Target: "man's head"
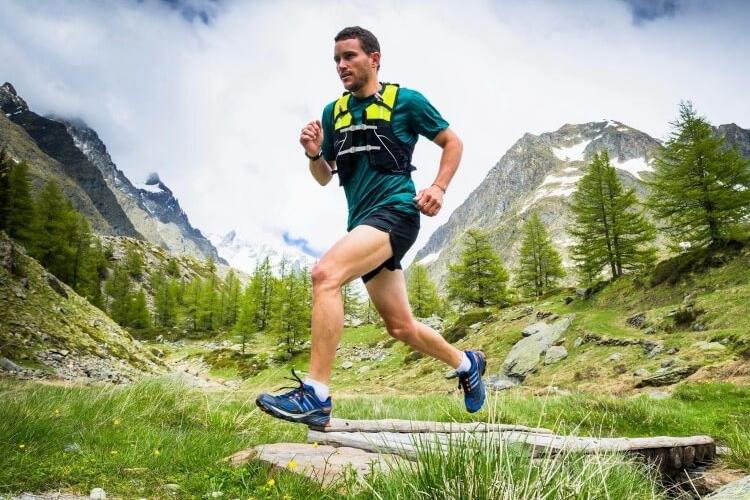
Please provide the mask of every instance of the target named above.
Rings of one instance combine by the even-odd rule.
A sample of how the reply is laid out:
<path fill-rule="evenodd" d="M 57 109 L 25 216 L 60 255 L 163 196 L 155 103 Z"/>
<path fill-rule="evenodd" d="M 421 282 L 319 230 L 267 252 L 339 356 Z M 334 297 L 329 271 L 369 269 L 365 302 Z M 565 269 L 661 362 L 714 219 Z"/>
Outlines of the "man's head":
<path fill-rule="evenodd" d="M 337 66 L 337 71 L 345 88 L 349 91 L 356 92 L 373 79 L 377 80 L 377 72 L 380 67 L 380 47 L 377 39 L 369 30 L 356 26 L 344 28 L 335 37 L 334 59 Z"/>

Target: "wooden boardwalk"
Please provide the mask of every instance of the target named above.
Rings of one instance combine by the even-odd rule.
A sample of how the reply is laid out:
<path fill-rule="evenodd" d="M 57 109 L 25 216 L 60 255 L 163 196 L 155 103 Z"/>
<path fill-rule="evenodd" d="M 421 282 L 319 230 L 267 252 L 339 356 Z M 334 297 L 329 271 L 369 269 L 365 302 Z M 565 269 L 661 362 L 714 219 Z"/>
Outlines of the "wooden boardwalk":
<path fill-rule="evenodd" d="M 444 450 L 451 446 L 475 446 L 479 449 L 490 447 L 504 447 L 517 449 L 527 453 L 532 457 L 569 453 L 599 454 L 604 453 L 623 453 L 634 454 L 657 466 L 667 476 L 695 466 L 712 462 L 717 454 L 714 440 L 708 436 L 674 437 L 602 438 L 557 435 L 548 429 L 502 424 L 429 422 L 401 420 L 354 420 L 332 419 L 331 426 L 321 429 L 308 429 L 307 444 L 295 443 L 282 443 L 258 446 L 238 453 L 228 458 L 231 463 L 240 464 L 252 459 L 258 459 L 275 467 L 286 468 L 306 475 L 325 485 L 349 467 L 364 476 L 374 468 L 384 470 L 402 464 L 404 460 L 417 460 L 419 448 L 428 447 L 432 450 Z"/>

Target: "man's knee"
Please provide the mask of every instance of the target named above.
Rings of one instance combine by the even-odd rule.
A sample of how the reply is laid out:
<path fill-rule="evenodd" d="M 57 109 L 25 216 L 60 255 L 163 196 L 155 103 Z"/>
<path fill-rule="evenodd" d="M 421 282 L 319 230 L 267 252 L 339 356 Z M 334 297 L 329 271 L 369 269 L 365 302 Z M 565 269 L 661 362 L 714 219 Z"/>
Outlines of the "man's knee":
<path fill-rule="evenodd" d="M 414 320 L 391 324 L 386 327 L 389 334 L 396 339 L 408 343 L 412 339 L 413 339 L 417 332 L 417 326 Z"/>
<path fill-rule="evenodd" d="M 336 274 L 334 266 L 333 266 L 321 261 L 314 265 L 311 271 L 311 279 L 314 293 L 326 290 L 339 288 L 343 284 L 341 281 L 341 277 Z"/>

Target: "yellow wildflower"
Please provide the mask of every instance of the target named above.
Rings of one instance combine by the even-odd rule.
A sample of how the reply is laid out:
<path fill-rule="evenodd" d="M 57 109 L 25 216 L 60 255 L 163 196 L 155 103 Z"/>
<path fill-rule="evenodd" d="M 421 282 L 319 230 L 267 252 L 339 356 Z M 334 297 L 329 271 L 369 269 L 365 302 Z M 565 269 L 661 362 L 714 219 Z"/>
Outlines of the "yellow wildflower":
<path fill-rule="evenodd" d="M 153 455 L 158 456 L 161 454 L 160 450 L 158 449 L 154 449 L 153 454 Z"/>
<path fill-rule="evenodd" d="M 116 426 L 120 425 L 121 421 L 119 418 L 115 418 L 114 420 L 113 418 L 113 425 Z"/>
<path fill-rule="evenodd" d="M 283 500 L 292 500 L 292 497 L 289 495 L 285 495 L 283 498 Z"/>
<path fill-rule="evenodd" d="M 270 478 L 267 482 L 267 486 L 272 487 L 275 485 L 275 480 L 272 478 Z"/>
<path fill-rule="evenodd" d="M 317 448 L 318 447 L 318 443 L 317 442 L 313 442 L 312 445 L 313 448 Z"/>
<path fill-rule="evenodd" d="M 118 451 L 116 450 L 111 450 L 110 453 L 112 455 L 117 455 L 118 453 Z"/>
<path fill-rule="evenodd" d="M 60 410 L 59 409 L 55 409 L 54 411 L 54 415 L 57 416 L 61 415 L 60 414 Z"/>
<path fill-rule="evenodd" d="M 19 444 L 18 447 L 20 449 L 24 449 L 26 445 L 22 443 L 23 444 Z"/>
<path fill-rule="evenodd" d="M 297 463 L 295 459 L 291 459 L 288 463 L 287 465 L 288 469 L 292 471 L 296 470 L 298 464 Z"/>

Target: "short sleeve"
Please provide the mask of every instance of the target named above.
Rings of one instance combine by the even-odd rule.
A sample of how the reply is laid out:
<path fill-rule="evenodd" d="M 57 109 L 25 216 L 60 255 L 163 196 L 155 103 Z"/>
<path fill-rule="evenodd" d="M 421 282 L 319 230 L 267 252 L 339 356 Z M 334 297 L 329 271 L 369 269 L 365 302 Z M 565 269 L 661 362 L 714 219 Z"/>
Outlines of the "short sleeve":
<path fill-rule="evenodd" d="M 327 105 L 324 109 L 321 121 L 323 128 L 323 132 L 324 136 L 323 140 L 322 149 L 323 157 L 328 161 L 333 161 L 335 158 L 333 147 L 333 119 L 332 115 L 334 103 L 332 102 Z"/>
<path fill-rule="evenodd" d="M 449 127 L 449 123 L 443 118 L 437 110 L 421 93 L 411 90 L 409 106 L 410 116 L 410 128 L 417 133 L 431 140 L 440 132 Z"/>

